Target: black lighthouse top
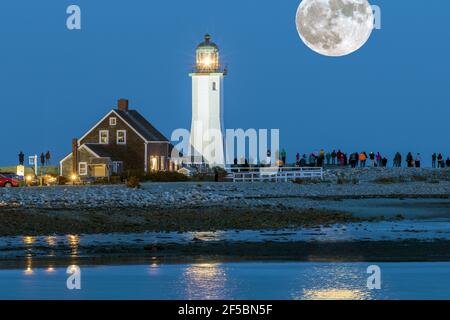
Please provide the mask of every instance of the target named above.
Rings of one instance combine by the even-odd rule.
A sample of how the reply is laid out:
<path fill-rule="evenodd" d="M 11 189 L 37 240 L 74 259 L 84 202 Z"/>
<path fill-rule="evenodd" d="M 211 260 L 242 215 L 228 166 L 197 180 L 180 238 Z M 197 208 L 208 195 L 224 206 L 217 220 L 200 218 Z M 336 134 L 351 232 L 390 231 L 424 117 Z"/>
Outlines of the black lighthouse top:
<path fill-rule="evenodd" d="M 209 34 L 205 34 L 204 39 L 204 41 L 197 46 L 197 49 L 202 48 L 215 48 L 213 49 L 219 50 L 218 46 L 214 43 L 211 40 L 211 36 Z"/>

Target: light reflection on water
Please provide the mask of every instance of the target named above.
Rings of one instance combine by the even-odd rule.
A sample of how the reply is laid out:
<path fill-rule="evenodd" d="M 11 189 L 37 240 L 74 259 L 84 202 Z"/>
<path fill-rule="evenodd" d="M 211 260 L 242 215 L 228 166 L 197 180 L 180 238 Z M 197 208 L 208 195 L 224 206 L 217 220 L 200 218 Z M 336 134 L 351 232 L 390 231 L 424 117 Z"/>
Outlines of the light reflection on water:
<path fill-rule="evenodd" d="M 78 254 L 78 245 L 79 247 L 80 237 L 77 235 L 67 235 L 67 239 L 69 246 L 71 250 L 71 257 L 76 257 Z"/>
<path fill-rule="evenodd" d="M 70 291 L 66 289 L 66 267 L 56 267 L 50 264 L 42 268 L 34 268 L 32 257 L 26 257 L 25 266 L 20 270 L 0 270 L 0 299 L 170 299 L 293 299 L 332 300 L 339 299 L 350 300 L 375 299 L 450 299 L 450 263 L 379 263 L 382 273 L 382 290 L 370 290 L 366 287 L 368 275 L 366 271 L 370 263 L 331 263 L 259 262 L 222 263 L 159 264 L 157 258 L 151 259 L 147 265 L 130 265 L 82 267 L 82 291 Z"/>
<path fill-rule="evenodd" d="M 184 285 L 186 294 L 186 299 L 192 300 L 201 299 L 211 300 L 220 299 L 225 299 L 227 291 L 226 289 L 227 285 L 227 275 L 221 264 L 215 263 L 209 264 L 208 262 L 203 264 L 194 264 L 187 267 L 183 273 L 181 281 Z"/>
<path fill-rule="evenodd" d="M 312 268 L 305 269 L 298 282 L 303 283 L 303 288 L 300 293 L 295 293 L 293 296 L 294 299 L 310 300 L 365 300 L 372 299 L 371 292 L 366 286 L 368 275 L 360 268 L 347 264 L 343 265 L 339 264 L 328 264 L 324 265 L 316 265 Z"/>
<path fill-rule="evenodd" d="M 160 266 L 159 265 L 156 257 L 152 257 L 151 260 L 151 262 L 148 270 L 149 274 L 153 275 L 157 275 L 159 271 Z"/>
<path fill-rule="evenodd" d="M 34 271 L 33 270 L 33 263 L 32 259 L 33 255 L 33 245 L 35 242 L 35 237 L 29 236 L 28 236 L 21 237 L 26 249 L 25 256 L 25 267 L 24 274 L 27 276 L 33 275 Z"/>
<path fill-rule="evenodd" d="M 218 241 L 222 239 L 223 235 L 226 232 L 222 231 L 209 231 L 205 232 L 189 232 L 191 239 L 192 239 L 203 241 Z"/>
<path fill-rule="evenodd" d="M 55 247 L 57 242 L 57 240 L 56 236 L 47 236 L 46 239 L 47 244 L 51 247 Z"/>
<path fill-rule="evenodd" d="M 24 244 L 28 247 L 29 246 L 33 245 L 35 241 L 35 237 L 29 236 L 24 236 L 23 239 Z"/>
<path fill-rule="evenodd" d="M 25 265 L 24 274 L 29 276 L 34 274 L 33 265 L 34 250 L 41 244 L 37 241 L 37 237 L 31 236 L 23 236 L 22 241 L 25 247 Z M 68 235 L 65 237 L 69 248 L 71 257 L 77 257 L 79 253 L 78 250 L 80 239 L 79 235 Z M 57 245 L 57 236 L 47 236 L 42 238 L 50 249 L 47 254 L 50 258 L 56 255 L 54 249 Z M 49 265 L 46 269 L 46 273 L 52 273 L 56 271 L 53 265 Z"/>
<path fill-rule="evenodd" d="M 53 266 L 49 266 L 48 268 L 47 266 L 46 272 L 51 273 L 56 272 L 55 268 Z"/>
<path fill-rule="evenodd" d="M 301 299 L 308 300 L 364 300 L 368 299 L 369 294 L 361 290 L 353 289 L 342 289 L 329 288 L 325 289 L 303 289 L 303 298 Z"/>
<path fill-rule="evenodd" d="M 28 275 L 33 275 L 34 271 L 33 272 L 32 258 L 33 257 L 29 256 L 25 258 L 27 259 L 26 260 L 24 274 L 30 276 Z"/>

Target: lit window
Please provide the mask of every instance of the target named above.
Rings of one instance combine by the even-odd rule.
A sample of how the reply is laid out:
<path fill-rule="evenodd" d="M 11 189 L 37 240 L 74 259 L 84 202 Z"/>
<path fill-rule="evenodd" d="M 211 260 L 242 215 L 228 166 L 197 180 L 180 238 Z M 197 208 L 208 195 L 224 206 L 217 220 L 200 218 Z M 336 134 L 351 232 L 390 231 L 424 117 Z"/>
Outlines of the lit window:
<path fill-rule="evenodd" d="M 80 176 L 86 176 L 88 172 L 87 167 L 87 163 L 85 162 L 81 162 L 79 163 L 78 172 Z"/>
<path fill-rule="evenodd" d="M 111 117 L 110 119 L 109 117 L 109 122 L 110 126 L 116 126 L 117 122 L 117 118 L 115 117 Z"/>
<path fill-rule="evenodd" d="M 102 144 L 109 144 L 109 131 L 107 130 L 100 130 L 99 135 L 99 143 Z"/>
<path fill-rule="evenodd" d="M 159 169 L 163 171 L 165 171 L 167 169 L 166 166 L 166 161 L 164 156 L 161 156 L 160 168 Z"/>
<path fill-rule="evenodd" d="M 118 130 L 117 133 L 117 144 L 126 144 L 126 130 Z"/>
<path fill-rule="evenodd" d="M 156 156 L 152 156 L 151 159 L 151 171 L 158 171 L 158 161 Z"/>

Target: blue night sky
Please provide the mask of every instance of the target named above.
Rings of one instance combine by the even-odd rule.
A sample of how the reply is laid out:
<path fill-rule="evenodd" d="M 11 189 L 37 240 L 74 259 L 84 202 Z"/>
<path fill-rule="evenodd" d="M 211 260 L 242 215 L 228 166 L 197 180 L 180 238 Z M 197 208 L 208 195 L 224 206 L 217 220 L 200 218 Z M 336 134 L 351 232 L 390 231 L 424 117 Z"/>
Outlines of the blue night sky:
<path fill-rule="evenodd" d="M 130 99 L 131 108 L 136 108 L 168 137 L 175 128 L 189 128 L 191 113 L 191 81 L 187 74 L 194 61 L 195 48 L 206 32 L 211 33 L 214 41 L 220 46 L 223 62 L 228 65 L 230 73 L 225 82 L 225 127 L 230 128 L 280 128 L 281 145 L 285 147 L 292 161 L 297 151 L 304 153 L 324 148 L 341 148 L 346 151 L 380 151 L 391 159 L 394 152 L 420 152 L 427 155 L 438 151 L 450 155 L 449 127 L 450 111 L 450 45 L 448 34 L 450 27 L 450 2 L 441 0 L 417 1 L 393 0 L 371 0 L 382 8 L 382 30 L 375 30 L 367 44 L 359 51 L 349 56 L 338 58 L 323 57 L 313 52 L 302 43 L 296 31 L 295 16 L 300 0 L 226 0 L 113 1 L 99 0 L 9 0 L 0 3 L 0 102 L 1 114 L 0 165 L 16 164 L 18 151 L 23 150 L 27 155 L 50 150 L 58 160 L 70 151 L 72 137 L 79 137 L 102 117 L 122 97 Z M 66 30 L 66 7 L 75 3 L 82 8 L 82 31 Z"/>

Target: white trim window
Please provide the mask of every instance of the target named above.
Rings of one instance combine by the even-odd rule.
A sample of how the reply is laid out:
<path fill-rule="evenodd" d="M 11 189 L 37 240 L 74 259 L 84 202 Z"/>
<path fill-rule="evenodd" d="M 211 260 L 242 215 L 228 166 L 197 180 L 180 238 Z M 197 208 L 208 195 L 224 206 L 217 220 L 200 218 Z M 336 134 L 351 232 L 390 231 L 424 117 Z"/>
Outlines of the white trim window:
<path fill-rule="evenodd" d="M 110 126 L 116 126 L 117 122 L 117 118 L 115 117 L 111 117 L 110 116 L 109 121 Z"/>
<path fill-rule="evenodd" d="M 78 172 L 80 176 L 87 176 L 88 172 L 88 166 L 86 162 L 79 162 L 78 167 Z"/>
<path fill-rule="evenodd" d="M 107 130 L 100 130 L 99 133 L 99 144 L 109 144 L 109 131 Z"/>
<path fill-rule="evenodd" d="M 117 130 L 117 136 L 116 138 L 117 144 L 121 145 L 125 145 L 127 140 L 126 137 L 127 137 L 126 130 Z"/>

